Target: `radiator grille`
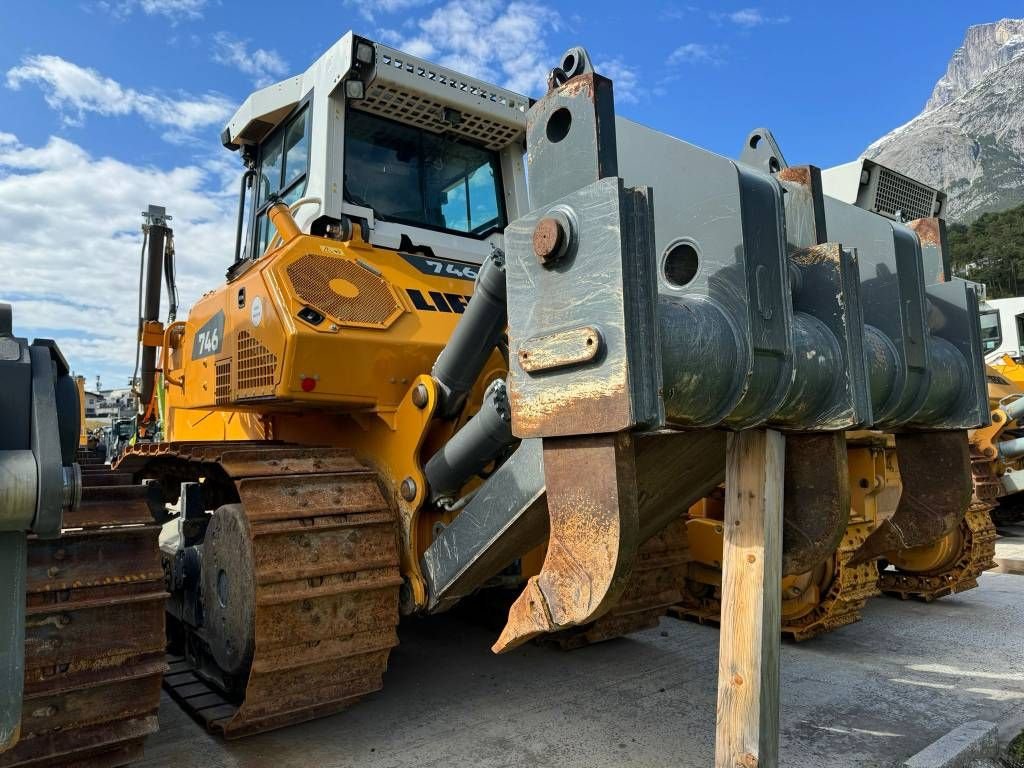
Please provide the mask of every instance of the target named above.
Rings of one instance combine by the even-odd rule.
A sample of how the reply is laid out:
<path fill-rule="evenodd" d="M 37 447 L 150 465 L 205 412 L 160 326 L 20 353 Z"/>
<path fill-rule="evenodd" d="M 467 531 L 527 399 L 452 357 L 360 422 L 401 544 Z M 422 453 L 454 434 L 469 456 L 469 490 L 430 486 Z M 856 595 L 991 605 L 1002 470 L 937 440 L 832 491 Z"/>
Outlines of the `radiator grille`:
<path fill-rule="evenodd" d="M 277 358 L 274 354 L 247 331 L 241 330 L 237 337 L 237 358 L 236 383 L 239 399 L 273 394 Z"/>
<path fill-rule="evenodd" d="M 460 112 L 461 120 L 455 124 L 444 120 L 445 106 L 437 101 L 412 93 L 401 90 L 389 84 L 373 83 L 367 90 L 365 98 L 352 102 L 359 109 L 422 128 L 434 133 L 450 132 L 469 138 L 493 150 L 500 150 L 522 134 L 522 127 L 498 122 L 469 112 Z M 444 83 L 454 88 L 461 88 L 457 81 L 449 80 Z M 489 96 L 485 93 L 481 93 L 482 99 Z"/>
<path fill-rule="evenodd" d="M 403 310 L 390 285 L 386 280 L 357 263 L 346 259 L 317 254 L 306 254 L 288 266 L 287 273 L 296 294 L 301 301 L 320 312 L 338 324 L 364 327 L 383 328 L 390 326 Z M 349 295 L 343 295 L 330 286 L 332 281 L 345 281 L 341 284 L 353 288 Z"/>
<path fill-rule="evenodd" d="M 874 206 L 877 211 L 893 216 L 900 212 L 904 221 L 931 217 L 935 198 L 934 191 L 930 188 L 880 166 Z"/>
<path fill-rule="evenodd" d="M 228 357 L 216 361 L 215 366 L 215 400 L 216 404 L 223 404 L 230 401 L 230 395 L 231 387 L 230 383 L 231 373 L 231 365 L 232 359 Z"/>

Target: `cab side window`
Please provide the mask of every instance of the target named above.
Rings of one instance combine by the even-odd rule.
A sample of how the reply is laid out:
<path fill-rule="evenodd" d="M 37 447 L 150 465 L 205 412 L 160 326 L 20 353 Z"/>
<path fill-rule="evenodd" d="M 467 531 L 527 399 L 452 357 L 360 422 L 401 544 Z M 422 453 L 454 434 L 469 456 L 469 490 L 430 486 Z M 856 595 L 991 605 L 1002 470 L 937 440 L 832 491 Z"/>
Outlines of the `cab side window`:
<path fill-rule="evenodd" d="M 301 111 L 279 126 L 261 147 L 260 170 L 257 199 L 255 256 L 261 256 L 274 237 L 275 229 L 267 216 L 271 196 L 277 195 L 287 204 L 293 203 L 304 195 L 308 173 L 309 153 L 309 109 L 305 106 Z"/>

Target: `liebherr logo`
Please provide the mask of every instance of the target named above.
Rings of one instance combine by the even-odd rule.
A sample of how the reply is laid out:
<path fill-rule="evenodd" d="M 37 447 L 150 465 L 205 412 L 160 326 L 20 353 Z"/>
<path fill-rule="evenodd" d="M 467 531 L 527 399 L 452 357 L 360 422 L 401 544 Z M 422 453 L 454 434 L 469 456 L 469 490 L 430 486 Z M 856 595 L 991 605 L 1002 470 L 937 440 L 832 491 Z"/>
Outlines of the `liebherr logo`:
<path fill-rule="evenodd" d="M 407 293 L 413 304 L 418 311 L 451 313 L 462 314 L 465 310 L 471 297 L 466 295 L 435 291 L 428 291 L 426 297 L 419 289 L 406 288 Z"/>

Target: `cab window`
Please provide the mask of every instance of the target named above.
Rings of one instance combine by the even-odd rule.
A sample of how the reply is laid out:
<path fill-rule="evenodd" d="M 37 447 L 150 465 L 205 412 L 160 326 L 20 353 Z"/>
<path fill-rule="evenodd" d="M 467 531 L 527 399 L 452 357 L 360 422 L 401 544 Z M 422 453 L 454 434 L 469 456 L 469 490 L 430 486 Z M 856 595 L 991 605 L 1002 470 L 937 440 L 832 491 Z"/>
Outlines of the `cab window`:
<path fill-rule="evenodd" d="M 308 175 L 309 153 L 309 109 L 306 107 L 277 128 L 261 147 L 257 202 L 255 256 L 262 255 L 275 233 L 275 229 L 266 214 L 270 204 L 271 196 L 277 195 L 287 204 L 293 203 L 304 195 Z"/>
<path fill-rule="evenodd" d="M 998 310 L 988 310 L 980 312 L 979 316 L 981 335 L 981 339 L 984 353 L 990 352 L 998 348 L 1002 342 L 1002 337 Z"/>
<path fill-rule="evenodd" d="M 354 204 L 372 208 L 376 218 L 478 237 L 483 237 L 505 226 L 498 154 L 452 134 L 436 134 L 351 108 L 346 117 L 344 178 L 346 199 Z"/>

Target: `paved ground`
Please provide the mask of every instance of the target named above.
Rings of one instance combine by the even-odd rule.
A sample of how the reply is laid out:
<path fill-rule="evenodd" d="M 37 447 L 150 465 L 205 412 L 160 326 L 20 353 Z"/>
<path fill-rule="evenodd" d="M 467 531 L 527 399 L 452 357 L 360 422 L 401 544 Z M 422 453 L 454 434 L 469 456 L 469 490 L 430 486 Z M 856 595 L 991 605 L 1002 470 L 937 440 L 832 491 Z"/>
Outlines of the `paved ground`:
<path fill-rule="evenodd" d="M 213 739 L 167 700 L 161 708 L 161 733 L 148 743 L 145 768 L 192 765 L 210 768 L 375 768 L 468 766 L 472 768 L 582 766 L 681 766 L 703 768 L 712 764 L 717 642 L 716 629 L 666 618 L 659 629 L 568 654 L 533 646 L 496 658 L 487 650 L 497 633 L 461 617 L 443 616 L 404 623 L 382 691 L 339 716 L 228 744 Z M 928 605 L 878 597 L 868 605 L 865 620 L 803 645 L 783 644 L 781 764 L 788 768 L 877 767 L 896 765 L 957 725 L 974 719 L 999 720 L 1024 707 L 1024 577 L 986 573 L 978 589 Z"/>
<path fill-rule="evenodd" d="M 1001 572 L 1024 575 L 1024 522 L 1009 526 L 999 526 L 1000 538 L 997 540 L 995 558 Z"/>

